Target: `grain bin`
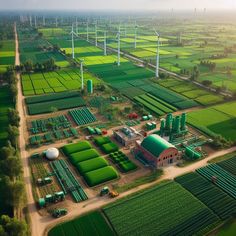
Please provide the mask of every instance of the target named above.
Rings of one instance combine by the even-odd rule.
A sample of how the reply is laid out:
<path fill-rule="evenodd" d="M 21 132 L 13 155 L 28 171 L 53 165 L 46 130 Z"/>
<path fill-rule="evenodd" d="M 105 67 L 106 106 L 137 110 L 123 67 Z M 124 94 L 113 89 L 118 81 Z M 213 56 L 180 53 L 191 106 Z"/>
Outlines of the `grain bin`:
<path fill-rule="evenodd" d="M 87 83 L 87 92 L 90 94 L 94 93 L 93 92 L 93 84 L 92 80 L 88 80 Z"/>
<path fill-rule="evenodd" d="M 176 116 L 175 121 L 175 131 L 178 135 L 180 132 L 180 116 Z"/>
<path fill-rule="evenodd" d="M 172 119 L 173 118 L 172 113 L 168 113 L 170 114 L 167 114 L 166 121 L 166 130 L 170 130 L 171 129 Z"/>
<path fill-rule="evenodd" d="M 186 128 L 186 113 L 182 113 L 181 118 L 181 130 L 185 130 Z"/>

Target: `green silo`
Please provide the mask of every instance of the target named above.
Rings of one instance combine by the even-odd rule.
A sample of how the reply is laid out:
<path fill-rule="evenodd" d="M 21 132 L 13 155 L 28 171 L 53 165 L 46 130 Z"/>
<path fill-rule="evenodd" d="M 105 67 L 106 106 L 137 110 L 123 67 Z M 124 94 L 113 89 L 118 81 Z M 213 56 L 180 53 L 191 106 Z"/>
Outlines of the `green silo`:
<path fill-rule="evenodd" d="M 171 132 L 174 133 L 176 129 L 175 125 L 176 125 L 175 121 L 175 117 L 173 117 L 172 120 L 172 127 Z"/>
<path fill-rule="evenodd" d="M 180 132 L 180 116 L 176 116 L 175 119 L 175 131 L 178 135 Z"/>
<path fill-rule="evenodd" d="M 186 128 L 186 113 L 182 113 L 181 118 L 181 130 L 185 130 Z"/>
<path fill-rule="evenodd" d="M 93 84 L 92 80 L 88 80 L 87 83 L 87 92 L 90 94 L 94 93 L 93 92 Z"/>
<path fill-rule="evenodd" d="M 165 119 L 161 119 L 160 132 L 161 136 L 165 135 L 164 134 L 165 128 Z"/>
<path fill-rule="evenodd" d="M 168 113 L 166 119 L 166 127 L 165 125 L 166 130 L 170 130 L 171 129 L 172 121 L 172 117 L 173 119 L 172 113 Z"/>

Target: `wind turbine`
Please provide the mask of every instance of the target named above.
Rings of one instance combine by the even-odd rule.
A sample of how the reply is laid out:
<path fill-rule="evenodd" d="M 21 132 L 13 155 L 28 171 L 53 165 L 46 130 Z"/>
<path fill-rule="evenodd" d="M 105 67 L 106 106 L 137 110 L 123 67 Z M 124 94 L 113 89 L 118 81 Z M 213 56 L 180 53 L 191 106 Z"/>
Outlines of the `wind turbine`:
<path fill-rule="evenodd" d="M 156 78 L 159 78 L 159 51 L 160 41 L 160 37 L 159 33 L 155 30 L 155 33 L 157 37 L 157 48 L 156 63 L 156 74 L 155 72 Z"/>
<path fill-rule="evenodd" d="M 56 29 L 58 25 L 57 16 L 55 20 L 56 21 L 55 23 L 56 25 Z"/>
<path fill-rule="evenodd" d="M 134 42 L 134 46 L 135 50 L 137 46 L 137 28 L 138 28 L 135 20 L 135 29 Z"/>
<path fill-rule="evenodd" d="M 32 27 L 32 19 L 31 14 L 29 18 L 30 22 L 30 26 Z"/>
<path fill-rule="evenodd" d="M 78 36 L 78 21 L 76 16 L 76 33 Z"/>
<path fill-rule="evenodd" d="M 97 33 L 97 22 L 96 20 L 95 29 L 95 45 L 97 48 L 98 44 Z"/>
<path fill-rule="evenodd" d="M 119 25 L 119 29 L 116 37 L 118 38 L 117 51 L 118 55 L 117 53 L 117 65 L 120 66 L 120 27 Z"/>
<path fill-rule="evenodd" d="M 43 24 L 45 27 L 45 16 L 43 16 Z"/>
<path fill-rule="evenodd" d="M 104 55 L 106 56 L 107 55 L 107 51 L 106 38 L 106 31 L 104 31 Z"/>
<path fill-rule="evenodd" d="M 87 42 L 89 42 L 89 28 L 88 30 L 89 25 L 88 18 L 87 21 Z"/>
<path fill-rule="evenodd" d="M 72 25 L 72 30 L 70 34 L 71 34 L 72 38 L 72 57 L 74 60 L 74 35 L 76 35 L 73 29 L 73 22 Z"/>
<path fill-rule="evenodd" d="M 36 14 L 34 18 L 35 22 L 34 21 L 35 24 L 35 29 L 37 27 L 37 23 Z"/>
<path fill-rule="evenodd" d="M 80 65 L 81 79 L 81 88 L 83 91 L 84 87 L 84 82 L 83 69 L 83 61 L 85 60 L 81 59 L 80 61 Z"/>

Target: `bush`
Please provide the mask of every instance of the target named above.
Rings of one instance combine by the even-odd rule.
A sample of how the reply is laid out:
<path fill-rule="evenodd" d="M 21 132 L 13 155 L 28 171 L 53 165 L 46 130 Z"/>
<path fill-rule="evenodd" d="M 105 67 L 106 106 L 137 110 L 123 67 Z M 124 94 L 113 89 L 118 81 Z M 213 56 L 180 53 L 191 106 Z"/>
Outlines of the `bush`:
<path fill-rule="evenodd" d="M 69 156 L 69 155 L 73 153 L 78 152 L 89 149 L 91 149 L 91 144 L 89 142 L 85 141 L 81 141 L 77 143 L 76 143 L 63 146 L 62 149 L 65 155 Z"/>
<path fill-rule="evenodd" d="M 90 187 L 92 187 L 96 185 L 101 184 L 108 181 L 118 178 L 118 176 L 119 176 L 117 172 L 113 167 L 109 166 L 92 171 L 88 172 L 84 174 L 84 177 L 87 183 Z"/>
<path fill-rule="evenodd" d="M 118 151 L 119 149 L 118 145 L 114 144 L 116 143 L 111 142 L 109 143 L 103 144 L 101 147 L 101 148 L 106 154 L 110 154 L 110 153 Z"/>
<path fill-rule="evenodd" d="M 110 138 L 106 136 L 107 137 L 98 137 L 94 138 L 94 140 L 96 144 L 96 145 L 101 146 L 107 143 L 111 142 Z"/>
<path fill-rule="evenodd" d="M 77 166 L 77 169 L 80 173 L 81 174 L 83 175 L 88 172 L 92 171 L 108 166 L 108 164 L 107 160 L 106 160 L 102 157 L 96 157 L 98 158 L 94 158 L 90 160 L 88 160 L 81 162 L 77 163 L 76 168 Z"/>
<path fill-rule="evenodd" d="M 82 151 L 74 153 L 73 152 L 70 156 L 70 159 L 71 163 L 75 165 L 76 163 L 81 162 L 92 159 L 93 158 L 95 158 L 99 156 L 99 153 L 94 149 L 89 149 Z"/>
<path fill-rule="evenodd" d="M 137 169 L 137 165 L 129 160 L 127 161 L 120 162 L 119 164 L 118 164 L 120 168 L 123 172 L 127 172 Z"/>

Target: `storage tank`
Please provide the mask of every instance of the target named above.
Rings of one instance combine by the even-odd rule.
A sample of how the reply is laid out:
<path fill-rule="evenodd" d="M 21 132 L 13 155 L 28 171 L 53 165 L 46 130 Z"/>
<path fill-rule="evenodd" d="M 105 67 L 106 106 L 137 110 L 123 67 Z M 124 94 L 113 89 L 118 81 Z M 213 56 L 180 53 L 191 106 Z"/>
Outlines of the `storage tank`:
<path fill-rule="evenodd" d="M 49 148 L 46 152 L 46 158 L 50 160 L 54 160 L 58 158 L 59 154 L 59 150 L 58 149 L 53 147 L 54 148 Z"/>
<path fill-rule="evenodd" d="M 181 130 L 185 130 L 186 128 L 186 113 L 182 113 L 181 118 Z"/>
<path fill-rule="evenodd" d="M 171 129 L 172 121 L 172 117 L 173 119 L 172 113 L 168 113 L 170 114 L 167 114 L 166 121 L 166 129 L 169 130 Z"/>
<path fill-rule="evenodd" d="M 165 119 L 161 119 L 160 129 L 160 133 L 162 137 L 164 135 L 165 127 Z"/>
<path fill-rule="evenodd" d="M 180 132 L 180 116 L 176 116 L 175 119 L 175 131 L 178 135 Z"/>
<path fill-rule="evenodd" d="M 173 117 L 172 120 L 172 127 L 171 132 L 174 133 L 176 129 L 175 125 L 176 125 L 175 121 L 175 117 Z"/>
<path fill-rule="evenodd" d="M 94 93 L 93 92 L 93 84 L 92 80 L 88 80 L 87 83 L 87 92 L 90 94 Z"/>

